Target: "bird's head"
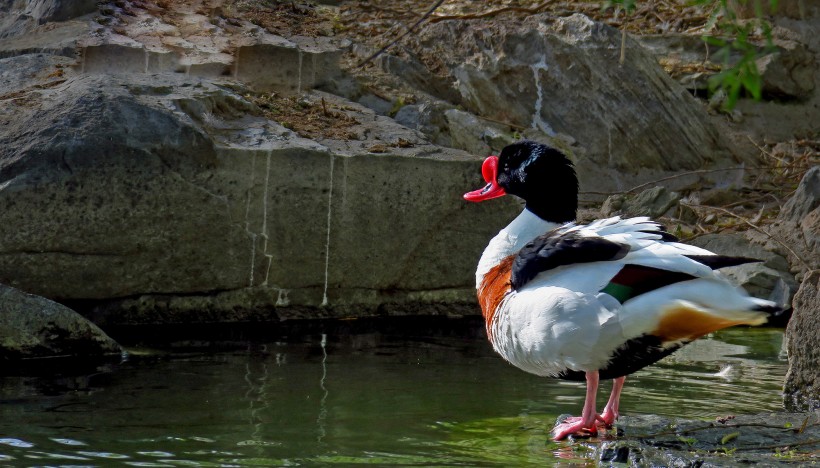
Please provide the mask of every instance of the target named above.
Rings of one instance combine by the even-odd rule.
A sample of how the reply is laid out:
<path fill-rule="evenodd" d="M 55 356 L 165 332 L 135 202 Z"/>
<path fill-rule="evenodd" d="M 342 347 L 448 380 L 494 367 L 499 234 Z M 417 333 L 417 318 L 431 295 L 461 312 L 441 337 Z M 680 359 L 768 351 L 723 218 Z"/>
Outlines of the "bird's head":
<path fill-rule="evenodd" d="M 487 185 L 481 189 L 464 194 L 464 198 L 469 201 L 478 202 L 495 198 L 508 194 L 517 196 L 525 200 L 526 208 L 544 220 L 560 223 L 574 221 L 577 209 L 578 181 L 572 163 L 563 152 L 549 146 L 531 141 L 524 140 L 504 147 L 498 156 L 490 156 L 483 162 L 482 173 Z"/>

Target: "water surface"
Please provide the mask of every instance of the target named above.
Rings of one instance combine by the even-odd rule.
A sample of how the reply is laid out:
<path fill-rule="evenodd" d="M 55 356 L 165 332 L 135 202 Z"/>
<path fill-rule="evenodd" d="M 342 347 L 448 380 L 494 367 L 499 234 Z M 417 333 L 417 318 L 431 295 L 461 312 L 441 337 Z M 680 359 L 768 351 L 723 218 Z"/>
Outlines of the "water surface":
<path fill-rule="evenodd" d="M 465 337 L 393 333 L 318 333 L 281 341 L 253 341 L 225 350 L 172 351 L 132 348 L 129 360 L 80 373 L 58 367 L 42 375 L 20 372 L 0 378 L 0 466 L 276 466 L 346 464 L 461 465 L 584 464 L 583 454 L 576 455 L 567 444 L 549 442 L 549 431 L 560 413 L 578 414 L 583 403 L 584 385 L 526 375 L 497 358 L 477 332 Z M 719 416 L 779 410 L 786 363 L 780 356 L 782 331 L 769 329 L 738 329 L 723 332 L 697 342 L 659 363 L 628 378 L 621 404 L 622 414 L 650 414 L 711 419 Z M 599 400 L 603 405 L 610 386 L 604 382 Z"/>

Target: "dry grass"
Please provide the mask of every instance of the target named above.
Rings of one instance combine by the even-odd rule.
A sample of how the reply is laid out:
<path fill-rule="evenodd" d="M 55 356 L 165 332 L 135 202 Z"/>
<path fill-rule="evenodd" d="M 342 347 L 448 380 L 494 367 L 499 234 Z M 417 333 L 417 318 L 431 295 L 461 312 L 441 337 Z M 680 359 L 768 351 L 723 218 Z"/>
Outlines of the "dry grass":
<path fill-rule="evenodd" d="M 676 215 L 663 220 L 668 224 L 676 227 L 677 232 L 685 241 L 710 233 L 742 231 L 752 228 L 759 230 L 775 221 L 783 206 L 793 194 L 806 172 L 812 167 L 820 164 L 820 137 L 797 139 L 791 141 L 757 146 L 764 164 L 754 169 L 747 186 L 744 189 L 695 193 L 682 201 Z"/>
<path fill-rule="evenodd" d="M 576 13 L 583 13 L 594 19 L 635 34 L 685 33 L 700 34 L 705 32 L 713 11 L 710 7 L 693 5 L 687 0 L 645 0 L 640 2 L 638 8 L 629 14 L 618 8 L 602 8 L 604 2 L 596 0 L 589 1 L 577 0 L 545 1 L 486 0 L 482 2 L 450 0 L 436 10 L 429 22 L 449 21 L 500 16 L 522 17 L 536 13 L 547 13 L 557 16 L 566 16 Z M 373 0 L 368 2 L 352 2 L 341 6 L 340 21 L 346 34 L 354 36 L 361 41 L 375 46 L 386 44 L 429 9 L 431 1 L 420 1 Z"/>
<path fill-rule="evenodd" d="M 319 36 L 334 36 L 333 17 L 328 11 L 318 8 L 313 4 L 301 2 L 274 2 L 258 0 L 228 0 L 222 8 L 223 17 L 230 18 L 244 19 L 264 28 L 271 33 L 286 37 L 298 35 L 314 37 Z"/>
<path fill-rule="evenodd" d="M 322 99 L 311 99 L 295 96 L 280 96 L 274 93 L 245 96 L 257 106 L 265 117 L 277 122 L 306 138 L 318 138 L 348 140 L 360 138 L 353 127 L 359 124 L 357 120 L 346 113 L 346 108 L 337 106 Z"/>

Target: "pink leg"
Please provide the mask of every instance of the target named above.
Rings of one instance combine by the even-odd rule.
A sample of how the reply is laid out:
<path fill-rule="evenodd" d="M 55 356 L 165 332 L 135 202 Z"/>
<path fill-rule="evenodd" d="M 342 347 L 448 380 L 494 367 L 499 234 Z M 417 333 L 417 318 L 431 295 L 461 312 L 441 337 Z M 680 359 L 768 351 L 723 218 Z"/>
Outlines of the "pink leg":
<path fill-rule="evenodd" d="M 620 394 L 624 384 L 625 377 L 620 377 L 613 380 L 613 385 L 611 394 L 609 399 L 600 418 L 605 425 L 610 426 L 619 418 L 619 404 Z"/>
<path fill-rule="evenodd" d="M 585 401 L 581 418 L 572 418 L 554 428 L 554 440 L 560 440 L 570 435 L 586 430 L 592 433 L 597 432 L 596 423 L 596 399 L 599 380 L 599 375 L 597 371 L 586 372 L 586 381 L 587 385 Z"/>

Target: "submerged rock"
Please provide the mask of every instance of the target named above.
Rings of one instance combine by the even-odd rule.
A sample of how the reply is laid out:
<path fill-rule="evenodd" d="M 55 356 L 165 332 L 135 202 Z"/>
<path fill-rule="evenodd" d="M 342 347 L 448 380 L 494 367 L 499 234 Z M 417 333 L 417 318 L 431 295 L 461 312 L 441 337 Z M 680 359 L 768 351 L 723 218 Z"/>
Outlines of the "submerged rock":
<path fill-rule="evenodd" d="M 120 355 L 122 351 L 121 347 L 99 328 L 72 310 L 53 301 L 0 284 L 0 361 L 33 358 L 76 356 Z"/>
<path fill-rule="evenodd" d="M 616 462 L 637 466 L 715 467 L 755 464 L 770 466 L 790 466 L 813 462 L 820 435 L 820 420 L 816 414 L 773 413 L 757 415 L 728 415 L 713 422 L 675 419 L 652 415 L 624 416 L 616 423 L 617 435 L 613 440 L 609 434 L 599 442 L 583 443 L 596 452 L 598 461 L 609 463 Z"/>

